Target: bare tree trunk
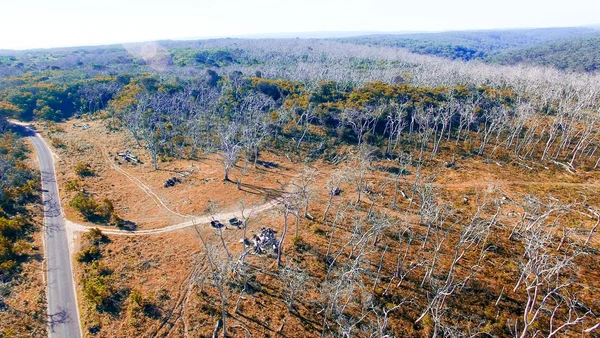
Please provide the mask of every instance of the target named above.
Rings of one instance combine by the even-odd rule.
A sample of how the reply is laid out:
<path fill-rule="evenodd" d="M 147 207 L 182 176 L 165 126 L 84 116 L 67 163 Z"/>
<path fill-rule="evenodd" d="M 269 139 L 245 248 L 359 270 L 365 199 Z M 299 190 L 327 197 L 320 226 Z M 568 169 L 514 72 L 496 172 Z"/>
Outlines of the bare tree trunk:
<path fill-rule="evenodd" d="M 598 219 L 596 223 L 592 229 L 591 230 L 586 240 L 584 245 L 588 245 L 588 244 L 590 241 L 594 232 L 595 232 L 597 228 L 600 224 L 600 212 L 597 212 L 596 215 Z"/>
<path fill-rule="evenodd" d="M 286 204 L 284 207 L 284 226 L 282 234 L 282 236 L 278 245 L 277 252 L 277 264 L 280 268 L 282 266 L 281 261 L 283 249 L 283 246 L 285 238 L 287 231 L 287 224 L 289 212 L 289 206 Z"/>
<path fill-rule="evenodd" d="M 333 195 L 334 195 L 331 191 L 330 194 L 326 208 L 323 215 L 322 222 L 325 223 L 326 223 L 326 221 L 327 215 L 332 203 Z"/>

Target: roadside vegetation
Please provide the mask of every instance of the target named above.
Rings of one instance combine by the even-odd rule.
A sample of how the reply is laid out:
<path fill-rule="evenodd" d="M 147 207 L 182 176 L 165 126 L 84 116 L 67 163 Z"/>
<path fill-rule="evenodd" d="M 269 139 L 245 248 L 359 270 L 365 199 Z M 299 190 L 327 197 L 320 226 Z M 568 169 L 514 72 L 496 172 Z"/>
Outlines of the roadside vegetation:
<path fill-rule="evenodd" d="M 44 286 L 41 279 L 43 253 L 38 231 L 41 230 L 40 216 L 39 180 L 34 171 L 30 169 L 26 163 L 29 152 L 20 136 L 4 126 L 0 139 L 0 323 L 0 337 L 14 337 L 28 335 L 39 337 L 45 336 L 47 320 L 46 316 Z"/>

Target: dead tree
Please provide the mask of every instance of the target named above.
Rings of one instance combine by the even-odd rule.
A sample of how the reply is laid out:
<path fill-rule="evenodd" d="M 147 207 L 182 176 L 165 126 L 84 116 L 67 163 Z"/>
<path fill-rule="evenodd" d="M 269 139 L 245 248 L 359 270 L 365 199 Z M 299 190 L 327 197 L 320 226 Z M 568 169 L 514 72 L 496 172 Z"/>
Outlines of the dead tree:
<path fill-rule="evenodd" d="M 455 244 L 452 257 L 445 273 L 445 279 L 440 280 L 432 278 L 432 272 L 435 266 L 440 250 L 437 244 L 444 241 L 448 238 L 446 230 L 439 240 L 438 230 L 435 231 L 436 235 L 435 245 L 431 267 L 426 270 L 425 276 L 429 281 L 430 292 L 427 292 L 428 305 L 416 322 L 422 320 L 426 314 L 430 315 L 434 325 L 433 337 L 448 335 L 445 318 L 447 310 L 447 300 L 462 289 L 471 278 L 478 272 L 486 253 L 487 241 L 492 227 L 496 224 L 500 209 L 498 206 L 490 219 L 483 219 L 483 213 L 487 206 L 488 202 L 485 197 L 468 224 L 460 227 L 460 236 Z M 478 258 L 473 262 L 466 264 L 465 257 L 470 253 L 478 253 Z M 465 271 L 461 278 L 457 278 L 459 266 L 462 266 Z M 456 228 L 458 223 L 454 223 L 451 227 Z M 442 228 L 440 223 L 437 229 Z"/>
<path fill-rule="evenodd" d="M 218 335 L 220 326 L 222 329 L 222 337 L 227 338 L 227 321 L 228 293 L 227 286 L 228 282 L 227 278 L 231 275 L 228 271 L 230 267 L 230 260 L 223 262 L 219 262 L 218 258 L 215 254 L 217 250 L 211 249 L 202 236 L 196 225 L 194 228 L 205 250 L 211 271 L 213 284 L 217 289 L 219 295 L 221 306 L 221 318 L 218 319 L 213 336 Z"/>
<path fill-rule="evenodd" d="M 236 123 L 231 123 L 222 129 L 219 134 L 220 138 L 220 155 L 222 159 L 222 164 L 225 170 L 224 177 L 223 181 L 230 181 L 229 175 L 230 169 L 234 166 L 238 159 L 240 148 L 241 150 L 241 144 L 238 138 L 239 127 Z"/>
<path fill-rule="evenodd" d="M 309 218 L 309 205 L 313 194 L 313 190 L 311 189 L 311 185 L 314 181 L 315 174 L 317 173 L 317 168 L 310 168 L 305 165 L 301 173 L 299 182 L 293 184 L 297 187 L 298 196 L 302 199 L 302 206 L 304 210 L 303 215 L 305 218 Z"/>
<path fill-rule="evenodd" d="M 582 310 L 581 302 L 573 292 L 578 286 L 575 259 L 584 253 L 576 246 L 572 245 L 565 247 L 558 252 L 554 247 L 554 236 L 553 231 L 560 220 L 560 216 L 570 212 L 570 207 L 553 202 L 548 204 L 538 201 L 528 202 L 533 208 L 529 207 L 529 215 L 521 228 L 520 234 L 523 238 L 523 245 L 525 250 L 520 267 L 520 276 L 512 292 L 523 289 L 527 298 L 524 304 L 522 318 L 514 322 L 513 329 L 515 335 L 524 338 L 528 336 L 537 334 L 539 329 L 535 328 L 535 323 L 545 317 L 549 321 L 550 329 L 549 336 L 557 335 L 572 326 L 586 323 L 592 315 L 591 311 Z M 550 218 L 553 213 L 557 215 Z M 552 313 L 548 318 L 547 313 Z"/>
<path fill-rule="evenodd" d="M 334 171 L 330 176 L 329 180 L 326 186 L 329 195 L 327 204 L 322 218 L 322 222 L 326 224 L 328 213 L 332 204 L 333 198 L 341 193 L 340 186 L 343 181 L 344 181 L 345 177 L 344 173 L 339 171 Z"/>
<path fill-rule="evenodd" d="M 329 322 L 330 318 L 335 322 L 338 335 L 349 337 L 358 334 L 355 329 L 369 317 L 373 302 L 373 298 L 368 286 L 364 282 L 364 273 L 370 264 L 368 256 L 376 252 L 376 248 L 370 245 L 375 237 L 383 231 L 384 226 L 375 221 L 365 227 L 362 219 L 355 219 L 354 226 L 351 238 L 344 244 L 330 260 L 329 268 L 321 287 L 323 309 L 322 336 L 332 329 Z M 344 253 L 349 247 L 351 252 L 347 259 L 342 259 L 347 256 Z"/>
<path fill-rule="evenodd" d="M 246 249 L 247 235 L 247 226 L 248 220 L 252 214 L 254 210 L 251 210 L 247 211 L 246 208 L 246 203 L 243 199 L 239 202 L 240 214 L 242 219 L 241 219 L 243 230 L 242 239 L 240 240 L 242 244 L 242 248 L 239 259 L 243 264 L 247 253 Z"/>
<path fill-rule="evenodd" d="M 312 109 L 301 110 L 299 117 L 296 118 L 296 127 L 301 129 L 301 134 L 297 141 L 296 151 L 297 153 L 300 151 L 300 147 L 309 129 L 311 123 L 316 117 Z M 298 114 L 294 114 L 295 117 Z"/>
<path fill-rule="evenodd" d="M 590 232 L 586 240 L 584 245 L 588 245 L 593 235 L 597 228 L 600 224 L 600 211 L 589 208 L 597 218 L 597 221 L 590 231 Z"/>
<path fill-rule="evenodd" d="M 238 170 L 235 170 L 234 169 L 235 180 L 237 187 L 238 191 L 242 189 L 242 180 L 244 176 L 248 173 L 249 167 L 248 159 L 244 156 L 243 165 L 241 166 L 235 166 L 233 167 Z"/>
<path fill-rule="evenodd" d="M 403 104 L 392 104 L 390 107 L 390 111 L 386 118 L 386 124 L 384 134 L 387 133 L 388 137 L 388 141 L 386 147 L 386 155 L 390 155 L 392 151 L 394 151 L 398 145 L 402 138 L 402 133 L 406 125 L 406 119 L 407 113 L 406 109 L 407 103 Z"/>
<path fill-rule="evenodd" d="M 397 209 L 397 198 L 399 190 L 401 177 L 407 173 L 407 166 L 411 163 L 412 159 L 412 155 L 410 153 L 407 157 L 404 153 L 398 158 L 398 171 L 394 178 L 394 195 L 393 199 L 392 208 Z"/>
<path fill-rule="evenodd" d="M 360 146 L 363 140 L 364 135 L 368 131 L 373 127 L 376 120 L 381 113 L 381 110 L 373 109 L 360 109 L 350 108 L 344 110 L 341 115 L 342 120 L 344 125 L 349 125 L 354 132 L 357 140 L 357 145 Z"/>
<path fill-rule="evenodd" d="M 217 202 L 211 199 L 209 202 L 208 206 L 206 208 L 210 215 L 213 220 L 211 223 L 214 222 L 218 225 L 220 222 L 214 219 L 213 215 L 215 215 L 218 211 L 218 206 Z M 229 251 L 223 237 L 223 228 L 224 228 L 221 224 L 220 226 L 216 226 L 217 233 L 220 239 L 223 248 L 225 252 L 230 260 L 232 259 L 232 256 Z"/>
<path fill-rule="evenodd" d="M 310 280 L 309 274 L 298 267 L 288 263 L 279 271 L 279 275 L 283 283 L 282 297 L 287 307 L 288 314 L 293 310 L 298 299 L 300 297 L 305 293 L 308 288 Z"/>
<path fill-rule="evenodd" d="M 284 241 L 287 233 L 288 222 L 288 218 L 293 209 L 293 207 L 289 200 L 284 199 L 284 200 L 281 206 L 284 219 L 284 223 L 283 228 L 281 239 L 277 245 L 277 263 L 278 267 L 282 267 L 281 260 L 282 258 Z"/>
<path fill-rule="evenodd" d="M 158 155 L 166 141 L 166 134 L 164 131 L 164 122 L 160 113 L 154 109 L 156 99 L 143 94 L 138 99 L 137 103 L 126 113 L 126 126 L 140 145 L 149 152 L 152 159 L 154 170 L 158 170 Z"/>
<path fill-rule="evenodd" d="M 355 161 L 356 165 L 353 170 L 355 177 L 355 182 L 357 190 L 357 195 L 356 204 L 360 203 L 362 194 L 364 187 L 365 179 L 366 175 L 370 172 L 374 153 L 374 148 L 367 146 L 362 145 L 358 151 L 355 156 Z"/>

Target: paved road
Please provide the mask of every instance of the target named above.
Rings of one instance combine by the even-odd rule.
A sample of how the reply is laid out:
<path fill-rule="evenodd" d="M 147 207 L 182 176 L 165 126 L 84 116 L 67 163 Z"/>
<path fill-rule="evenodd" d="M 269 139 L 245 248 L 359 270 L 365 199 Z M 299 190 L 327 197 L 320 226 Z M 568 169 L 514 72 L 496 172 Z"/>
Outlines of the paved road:
<path fill-rule="evenodd" d="M 47 283 L 48 313 L 50 322 L 49 333 L 50 338 L 74 338 L 81 337 L 81 332 L 70 257 L 67 235 L 65 228 L 65 221 L 60 203 L 52 155 L 51 151 L 38 134 L 29 137 L 36 150 L 42 178 L 43 199 L 45 210 L 45 245 L 47 268 Z"/>

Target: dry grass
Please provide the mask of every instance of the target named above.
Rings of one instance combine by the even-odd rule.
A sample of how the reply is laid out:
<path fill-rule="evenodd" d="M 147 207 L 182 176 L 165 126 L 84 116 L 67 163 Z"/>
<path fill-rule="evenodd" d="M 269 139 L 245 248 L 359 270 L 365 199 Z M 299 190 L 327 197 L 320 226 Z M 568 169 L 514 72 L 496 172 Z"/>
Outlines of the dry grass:
<path fill-rule="evenodd" d="M 197 161 L 179 160 L 171 160 L 160 163 L 159 170 L 154 171 L 150 159 L 145 152 L 129 135 L 122 132 L 108 132 L 103 122 L 89 121 L 90 128 L 86 130 L 72 126 L 80 121 L 60 123 L 55 128 L 41 127 L 45 136 L 60 140 L 67 146 L 53 149 L 59 156 L 57 163 L 57 179 L 62 188 L 68 180 L 79 179 L 84 189 L 97 199 L 107 198 L 113 201 L 116 213 L 124 220 L 135 223 L 138 229 L 154 229 L 184 221 L 188 215 L 205 215 L 211 202 L 217 204 L 219 212 L 237 210 L 239 201 L 243 199 L 248 207 L 259 204 L 280 194 L 285 186 L 296 173 L 296 168 L 287 158 L 266 153 L 261 156 L 263 160 L 279 164 L 279 168 L 265 168 L 261 166 L 242 179 L 242 189 L 238 190 L 236 184 L 222 181 L 224 171 L 216 154 L 209 155 Z M 72 196 L 61 188 L 61 201 L 68 218 L 83 223 L 83 220 L 68 204 Z M 95 175 L 82 179 L 76 178 L 74 170 L 75 165 L 80 162 L 89 163 Z M 140 158 L 143 164 L 134 165 L 124 161 L 115 154 L 128 150 Z M 164 188 L 164 181 L 185 172 L 193 172 L 188 176 L 181 178 L 182 183 L 170 188 Z M 235 178 L 240 168 L 236 168 L 231 178 Z M 62 132 L 50 132 L 58 129 Z"/>
<path fill-rule="evenodd" d="M 365 256 L 365 268 L 372 272 L 364 281 L 363 288 L 379 304 L 391 306 L 409 298 L 411 303 L 390 314 L 389 328 L 395 335 L 421 337 L 432 335 L 433 325 L 430 316 L 415 324 L 427 301 L 421 284 L 425 269 L 417 268 L 397 288 L 398 279 L 394 277 L 397 259 L 403 250 L 398 241 L 401 230 L 410 225 L 413 238 L 423 239 L 427 228 L 419 224 L 418 197 L 412 203 L 398 195 L 396 209 L 392 208 L 394 190 L 393 173 L 376 170 L 366 175 L 366 182 L 374 193 L 363 195 L 361 203 L 346 210 L 337 228 L 332 229 L 332 221 L 347 203 L 356 201 L 356 185 L 350 181 L 357 165 L 350 161 L 336 166 L 321 162 L 312 164 L 318 170 L 314 180 L 310 213 L 315 220 L 299 218 L 299 236 L 295 238 L 295 217 L 289 216 L 287 237 L 284 246 L 284 264 L 300 268 L 311 276 L 295 308 L 289 311 L 283 301 L 286 291 L 273 255 L 261 256 L 249 255 L 246 260 L 251 289 L 241 293 L 242 277 L 234 274 L 225 275 L 229 335 L 243 337 L 249 332 L 255 337 L 304 337 L 321 336 L 323 304 L 327 303 L 327 286 L 322 283 L 327 273 L 326 255 L 332 232 L 331 252 L 341 252 L 340 267 L 349 262 L 352 255 L 345 245 L 352 235 L 354 220 L 364 220 L 370 209 L 378 215 L 385 215 L 396 222 L 377 241 L 368 244 L 373 251 Z M 458 168 L 446 168 L 442 162 L 451 160 L 442 156 L 422 169 L 423 180 L 431 182 L 437 190 L 440 202 L 452 207 L 459 221 L 440 250 L 440 275 L 449 266 L 459 227 L 473 215 L 478 203 L 487 195 L 501 198 L 501 213 L 488 243 L 490 250 L 477 274 L 457 295 L 448 300 L 450 322 L 460 326 L 467 322 L 481 324 L 477 329 L 496 336 L 507 336 L 509 321 L 518 319 L 524 294 L 511 291 L 518 277 L 518 262 L 523 253 L 520 242 L 509 239 L 510 229 L 519 219 L 523 195 L 529 194 L 543 198 L 551 196 L 582 210 L 586 202 L 592 205 L 600 205 L 597 173 L 570 174 L 558 167 L 526 163 L 532 170 L 515 161 L 487 164 L 476 158 L 457 159 Z M 110 314 L 83 304 L 82 315 L 85 328 L 98 327 L 97 336 L 129 337 L 134 336 L 202 337 L 211 335 L 221 310 L 219 291 L 212 282 L 211 265 L 199 236 L 206 242 L 214 264 L 220 266 L 227 261 L 218 233 L 207 225 L 199 225 L 199 234 L 191 228 L 162 235 L 138 236 L 110 236 L 111 242 L 103 246 L 101 262 L 111 273 L 115 289 L 121 291 L 120 311 Z M 169 211 L 123 174 L 112 169 L 106 154 L 129 149 L 141 157 L 144 164 L 136 166 L 123 163 L 118 166 L 153 190 L 170 210 L 183 214 L 205 215 L 209 200 L 217 201 L 220 211 L 237 210 L 242 199 L 249 205 L 260 203 L 299 175 L 299 166 L 289 162 L 285 157 L 263 154 L 265 160 L 280 163 L 279 169 L 252 169 L 244 180 L 249 185 L 242 191 L 237 190 L 234 184 L 221 182 L 222 170 L 215 154 L 194 162 L 179 160 L 161 163 L 161 170 L 153 171 L 146 155 L 123 133 L 107 133 L 100 122 L 91 121 L 89 130 L 73 129 L 71 121 L 60 126 L 67 132 L 52 134 L 68 146 L 60 151 L 59 181 L 61 185 L 74 177 L 73 166 L 80 161 L 89 162 L 97 175 L 83 180 L 86 190 L 99 197 L 112 199 L 120 216 L 137 224 L 139 229 L 153 229 L 180 222 L 182 218 Z M 596 253 L 578 258 L 580 279 L 590 288 L 582 290 L 582 299 L 596 312 L 600 312 L 600 304 L 594 294 L 598 289 L 599 267 Z M 282 233 L 283 217 L 280 207 L 251 216 L 248 227 L 249 235 L 266 225 Z M 329 198 L 328 181 L 334 170 L 345 172 L 349 178 L 340 186 L 344 192 L 333 200 L 327 223 L 320 222 Z M 575 229 L 575 238 L 583 239 L 594 222 L 580 213 L 569 214 L 568 228 Z M 230 254 L 237 259 L 241 250 L 242 230 L 228 229 L 223 231 L 223 239 Z M 164 189 L 161 184 L 176 171 L 183 171 L 192 165 L 195 172 L 174 188 Z M 135 311 L 131 298 L 133 291 L 139 292 L 148 303 L 156 307 L 156 315 Z M 416 168 L 410 167 L 411 174 L 402 177 L 399 187 L 410 196 Z M 457 277 L 464 277 L 477 257 L 468 254 L 457 269 Z M 420 243 L 409 250 L 409 262 L 431 253 L 431 248 L 420 249 Z M 375 287 L 371 278 L 381 260 L 382 266 L 379 286 Z M 375 162 L 373 167 L 395 167 L 387 161 Z M 600 236 L 596 235 L 591 243 L 593 248 L 600 248 Z M 80 264 L 75 270 L 79 280 L 84 274 Z M 356 314 L 361 310 L 352 306 L 348 311 Z M 78 217 L 67 207 L 69 218 Z M 63 194 L 63 206 L 69 197 Z M 238 312 L 233 312 L 239 298 Z M 79 284 L 79 298 L 83 297 Z"/>

